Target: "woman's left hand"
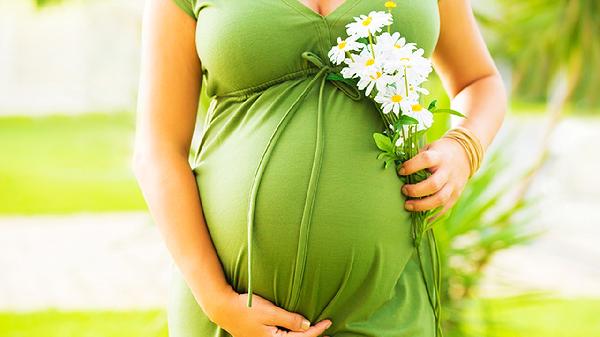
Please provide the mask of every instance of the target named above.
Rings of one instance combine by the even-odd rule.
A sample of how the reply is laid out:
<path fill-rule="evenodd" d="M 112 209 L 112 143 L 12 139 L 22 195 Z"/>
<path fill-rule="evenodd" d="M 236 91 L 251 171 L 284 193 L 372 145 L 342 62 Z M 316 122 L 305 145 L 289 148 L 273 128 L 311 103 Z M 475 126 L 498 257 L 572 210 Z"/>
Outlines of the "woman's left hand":
<path fill-rule="evenodd" d="M 398 175 L 408 175 L 424 169 L 432 173 L 427 179 L 415 184 L 403 184 L 401 193 L 410 197 L 425 197 L 420 199 L 407 199 L 404 206 L 408 211 L 424 211 L 443 206 L 441 211 L 433 219 L 440 216 L 453 206 L 462 192 L 469 178 L 470 172 L 469 160 L 465 151 L 457 141 L 447 138 L 441 138 L 423 147 L 417 155 L 403 163 L 398 170 Z"/>

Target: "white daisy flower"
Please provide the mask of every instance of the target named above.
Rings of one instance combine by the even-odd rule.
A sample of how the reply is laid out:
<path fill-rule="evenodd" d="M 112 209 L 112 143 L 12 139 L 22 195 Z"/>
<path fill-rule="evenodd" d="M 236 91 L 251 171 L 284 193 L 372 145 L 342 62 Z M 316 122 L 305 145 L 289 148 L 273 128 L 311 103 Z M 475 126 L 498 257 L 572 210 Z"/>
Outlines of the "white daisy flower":
<path fill-rule="evenodd" d="M 416 103 L 411 105 L 409 109 L 404 112 L 405 115 L 415 118 L 418 122 L 417 131 L 424 130 L 430 128 L 433 122 L 433 114 L 428 110 L 422 106 L 418 103 Z"/>
<path fill-rule="evenodd" d="M 359 81 L 357 85 L 360 90 L 366 89 L 365 93 L 368 97 L 375 86 L 378 92 L 385 90 L 388 85 L 395 82 L 395 77 L 384 73 L 382 69 L 376 69 L 375 73 L 365 74 L 361 76 Z"/>
<path fill-rule="evenodd" d="M 403 73 L 397 73 L 391 77 L 393 77 L 393 84 L 397 89 L 398 91 L 402 92 L 404 96 L 408 97 L 411 102 L 417 102 L 419 97 L 419 93 L 423 93 L 428 94 L 427 90 L 413 84 L 408 81 L 405 81 Z"/>
<path fill-rule="evenodd" d="M 386 114 L 392 110 L 397 117 L 401 114 L 401 110 L 404 111 L 410 109 L 411 103 L 409 98 L 405 96 L 405 92 L 402 88 L 392 87 L 388 87 L 384 90 L 378 92 L 374 99 L 376 102 L 380 103 L 383 113 Z"/>
<path fill-rule="evenodd" d="M 383 11 L 372 11 L 367 15 L 362 14 L 358 17 L 354 17 L 355 22 L 350 23 L 345 26 L 348 35 L 355 35 L 357 38 L 362 37 L 368 37 L 369 33 L 374 34 L 381 31 L 383 27 L 392 23 L 392 15 Z"/>
<path fill-rule="evenodd" d="M 386 52 L 393 53 L 398 52 L 396 51 L 404 49 L 407 51 L 412 52 L 417 46 L 413 43 L 408 43 L 407 45 L 405 38 L 401 36 L 399 32 L 395 32 L 391 34 L 387 32 L 384 32 L 376 37 L 377 42 L 375 46 L 375 50 L 380 49 Z"/>
<path fill-rule="evenodd" d="M 431 61 L 423 56 L 423 49 L 418 49 L 417 51 L 407 54 L 404 51 L 403 55 L 399 55 L 394 59 L 386 63 L 386 70 L 396 70 L 403 75 L 406 70 L 407 81 L 414 85 L 418 85 L 426 80 L 432 70 Z"/>
<path fill-rule="evenodd" d="M 340 73 L 346 78 L 358 77 L 362 77 L 370 75 L 375 75 L 377 71 L 381 71 L 381 66 L 378 58 L 374 58 L 371 53 L 367 48 L 363 48 L 359 54 L 354 54 L 352 59 L 346 57 L 345 62 L 348 66 L 343 68 Z"/>
<path fill-rule="evenodd" d="M 362 43 L 356 42 L 356 36 L 350 36 L 345 39 L 341 39 L 340 37 L 337 37 L 337 45 L 333 46 L 328 53 L 328 57 L 330 58 L 331 62 L 337 65 L 344 61 L 346 56 L 346 52 L 358 50 L 364 45 Z"/>

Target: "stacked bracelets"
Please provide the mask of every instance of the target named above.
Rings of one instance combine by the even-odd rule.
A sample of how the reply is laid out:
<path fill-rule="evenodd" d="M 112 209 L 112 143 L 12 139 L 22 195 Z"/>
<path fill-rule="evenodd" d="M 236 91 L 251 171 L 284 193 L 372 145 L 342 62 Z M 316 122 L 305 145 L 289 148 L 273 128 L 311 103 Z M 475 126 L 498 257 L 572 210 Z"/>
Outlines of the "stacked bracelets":
<path fill-rule="evenodd" d="M 467 154 L 470 163 L 470 167 L 471 171 L 469 177 L 472 177 L 479 168 L 483 157 L 483 149 L 481 144 L 478 138 L 474 135 L 472 131 L 464 127 L 459 126 L 454 128 L 453 128 L 446 132 L 443 137 L 453 139 L 457 141 L 464 149 Z"/>

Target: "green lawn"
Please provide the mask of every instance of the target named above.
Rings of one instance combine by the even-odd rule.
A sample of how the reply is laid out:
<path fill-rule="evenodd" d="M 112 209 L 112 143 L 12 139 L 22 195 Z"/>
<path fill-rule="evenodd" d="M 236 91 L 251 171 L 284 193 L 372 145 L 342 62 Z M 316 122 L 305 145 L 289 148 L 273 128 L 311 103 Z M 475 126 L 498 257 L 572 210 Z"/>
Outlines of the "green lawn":
<path fill-rule="evenodd" d="M 504 337 L 582 337 L 600 336 L 600 299 L 588 299 L 584 298 L 576 299 L 545 298 L 541 297 L 537 298 L 524 296 L 522 297 L 486 299 L 478 303 L 473 307 L 467 320 L 471 322 L 465 330 L 470 332 L 469 336 Z"/>
<path fill-rule="evenodd" d="M 146 209 L 143 199 L 130 169 L 130 157 L 132 152 L 134 128 L 134 116 L 130 113 L 118 114 L 88 114 L 79 116 L 19 117 L 8 117 L 0 118 L 0 154 L 3 158 L 0 165 L 0 214 L 68 213 L 75 211 L 93 211 L 138 210 Z"/>
<path fill-rule="evenodd" d="M 76 312 L 46 311 L 30 313 L 0 313 L 0 336 L 7 337 L 167 337 L 166 313 L 155 310 L 149 311 L 115 312 L 106 311 L 90 312 Z"/>
<path fill-rule="evenodd" d="M 495 325 L 486 329 L 476 336 L 503 337 L 583 337 L 600 336 L 600 300 L 572 299 L 548 299 L 526 302 L 507 299 L 489 299 L 484 301 L 485 316 L 496 321 Z M 29 313 L 0 313 L 0 336 L 7 337 L 148 337 L 167 336 L 166 314 L 158 309 L 153 311 L 111 312 L 102 311 L 94 312 L 72 312 L 48 311 Z"/>

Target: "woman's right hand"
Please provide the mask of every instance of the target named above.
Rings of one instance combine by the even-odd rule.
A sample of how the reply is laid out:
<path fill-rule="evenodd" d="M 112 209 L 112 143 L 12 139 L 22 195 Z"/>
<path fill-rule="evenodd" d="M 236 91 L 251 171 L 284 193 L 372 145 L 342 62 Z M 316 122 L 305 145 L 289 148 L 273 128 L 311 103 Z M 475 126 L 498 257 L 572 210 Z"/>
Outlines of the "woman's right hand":
<path fill-rule="evenodd" d="M 211 320 L 231 334 L 234 337 L 278 337 L 282 336 L 297 337 L 316 337 L 321 336 L 326 329 L 331 325 L 331 320 L 327 319 L 323 320 L 312 326 L 308 320 L 298 313 L 290 312 L 278 306 L 254 293 L 252 300 L 252 307 L 247 307 L 248 294 L 229 291 L 224 300 L 220 301 L 219 308 L 214 314 Z"/>

